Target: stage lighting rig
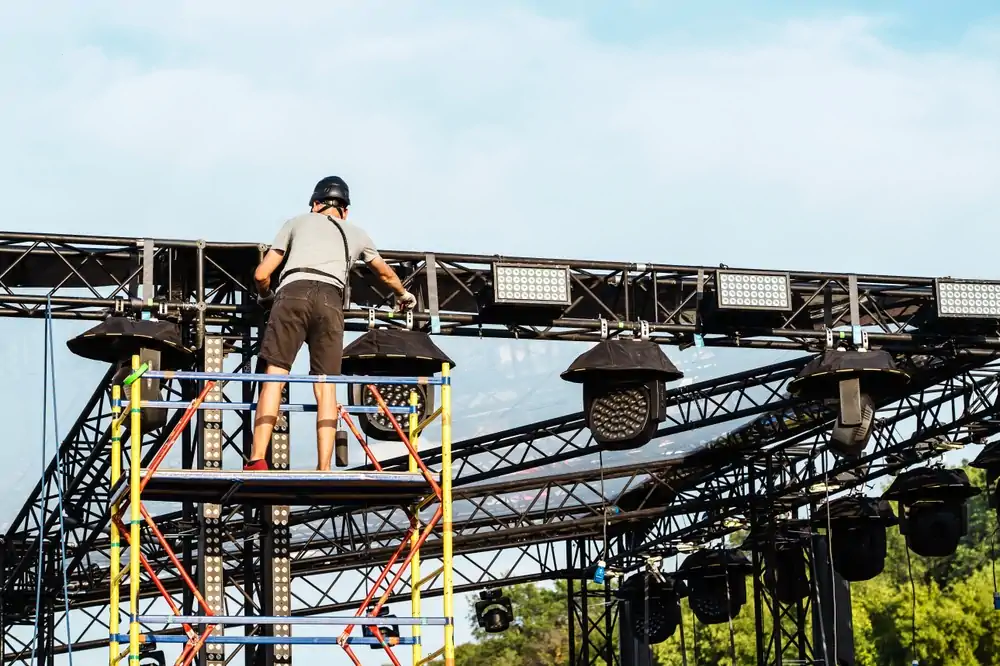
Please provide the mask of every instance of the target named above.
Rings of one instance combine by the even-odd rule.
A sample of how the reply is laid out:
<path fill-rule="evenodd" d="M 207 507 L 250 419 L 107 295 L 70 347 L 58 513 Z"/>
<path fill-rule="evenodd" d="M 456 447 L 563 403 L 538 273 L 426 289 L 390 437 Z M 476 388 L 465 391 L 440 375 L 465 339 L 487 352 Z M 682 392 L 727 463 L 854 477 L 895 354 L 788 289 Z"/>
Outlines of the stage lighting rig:
<path fill-rule="evenodd" d="M 435 345 L 427 333 L 403 329 L 384 328 L 370 330 L 344 348 L 342 375 L 395 376 L 432 376 L 439 373 L 443 363 L 448 362 L 453 369 L 455 362 Z M 433 385 L 382 384 L 376 388 L 388 407 L 408 407 L 410 391 L 416 391 L 418 398 L 417 410 L 419 420 L 423 421 L 435 411 L 435 394 Z M 374 439 L 390 441 L 399 439 L 386 414 L 361 414 L 359 418 L 362 431 Z M 348 405 L 378 406 L 371 391 L 364 384 L 349 384 L 348 389 Z M 405 433 L 408 425 L 405 419 L 399 422 Z"/>
<path fill-rule="evenodd" d="M 507 630 L 514 618 L 513 608 L 510 599 L 503 594 L 502 588 L 480 591 L 480 600 L 475 605 L 475 613 L 478 625 L 488 633 L 501 633 Z"/>
<path fill-rule="evenodd" d="M 162 650 L 157 650 L 155 641 L 149 641 L 140 645 L 139 650 L 139 657 L 138 666 L 166 666 L 166 661 L 165 656 Z"/>
<path fill-rule="evenodd" d="M 907 545 L 914 553 L 924 556 L 939 557 L 954 554 L 961 538 L 967 534 L 969 525 L 967 498 L 980 494 L 981 490 L 972 486 L 964 470 L 931 467 L 910 470 L 899 475 L 882 496 L 883 500 L 899 501 L 900 521 L 900 531 L 905 537 Z"/>
<path fill-rule="evenodd" d="M 792 311 L 792 300 L 790 278 L 788 272 L 745 272 L 730 270 L 718 270 L 716 274 L 716 303 L 719 310 L 741 310 Z"/>
<path fill-rule="evenodd" d="M 684 377 L 664 353 L 659 345 L 649 340 L 604 340 L 579 356 L 560 376 L 565 381 L 583 384 L 583 398 L 586 423 L 596 441 L 609 449 L 621 450 L 637 448 L 649 442 L 656 430 L 657 425 L 665 419 L 665 383 Z"/>
<path fill-rule="evenodd" d="M 493 262 L 490 287 L 480 293 L 480 316 L 485 323 L 515 323 L 540 324 L 553 321 L 562 315 L 572 303 L 572 294 L 570 270 L 568 266 L 558 265 L 499 262 Z"/>
<path fill-rule="evenodd" d="M 704 624 L 719 624 L 735 618 L 747 600 L 745 577 L 753 571 L 752 564 L 742 552 L 732 549 L 702 549 L 688 556 L 680 566 L 674 577 L 687 581 L 689 593 L 688 603 L 698 620 Z"/>
<path fill-rule="evenodd" d="M 810 591 L 810 582 L 808 574 L 805 546 L 810 536 L 809 525 L 793 526 L 786 523 L 778 527 L 772 539 L 766 527 L 751 532 L 741 546 L 741 550 L 755 550 L 762 554 L 765 565 L 763 581 L 774 597 L 783 603 L 793 603 L 808 596 Z"/>
<path fill-rule="evenodd" d="M 829 530 L 828 537 L 832 551 L 832 567 L 847 581 L 854 582 L 870 580 L 883 571 L 887 552 L 886 528 L 898 523 L 889 501 L 857 495 L 838 498 L 818 507 L 812 514 L 811 521 L 814 530 Z"/>
<path fill-rule="evenodd" d="M 832 430 L 830 448 L 839 455 L 855 457 L 861 454 L 870 440 L 875 411 L 875 401 L 883 397 L 897 394 L 909 380 L 908 373 L 898 369 L 891 355 L 883 350 L 830 349 L 813 359 L 789 385 L 788 389 L 791 394 L 803 399 L 832 401 L 838 404 L 838 419 Z"/>
<path fill-rule="evenodd" d="M 145 364 L 152 370 L 182 370 L 191 367 L 195 359 L 193 351 L 184 345 L 180 326 L 174 322 L 151 319 L 134 319 L 128 316 L 113 316 L 67 342 L 68 349 L 78 356 L 111 364 L 117 367 L 112 383 L 119 384 L 132 373 L 131 360 L 133 355 L 140 356 L 140 364 Z M 167 419 L 167 410 L 160 408 L 143 408 L 140 416 L 143 431 L 152 431 L 163 426 Z M 161 380 L 144 377 L 140 380 L 142 394 L 145 399 L 166 400 L 165 388 Z M 128 401 L 132 387 L 124 386 L 122 399 Z"/>
<path fill-rule="evenodd" d="M 393 625 L 389 624 L 384 626 L 378 626 L 379 631 L 383 639 L 398 638 L 400 634 L 398 625 Z M 390 613 L 389 606 L 384 606 L 379 609 L 377 617 L 389 620 L 397 617 Z M 374 631 L 370 625 L 362 625 L 362 635 L 367 638 L 377 638 Z M 381 645 L 377 644 L 372 644 L 368 647 L 373 650 L 379 650 L 383 649 Z M 368 616 L 370 617 L 371 613 L 374 609 L 374 605 L 368 607 Z"/>
<path fill-rule="evenodd" d="M 938 316 L 944 318 L 983 319 L 1000 319 L 1000 283 L 977 280 L 959 280 L 947 278 L 935 279 L 935 298 Z"/>
<path fill-rule="evenodd" d="M 670 576 L 665 576 L 649 571 L 644 571 L 626 579 L 615 593 L 616 598 L 628 606 L 628 615 L 634 637 L 648 645 L 654 645 L 666 641 L 674 634 L 682 619 L 680 600 L 687 595 L 687 587 L 683 582 Z M 647 607 L 649 611 L 648 620 L 649 640 L 646 640 L 647 617 L 646 613 Z"/>
<path fill-rule="evenodd" d="M 996 510 L 1000 519 L 1000 484 L 996 483 L 1000 475 L 1000 442 L 993 442 L 986 445 L 977 457 L 969 465 L 975 468 L 984 469 L 986 477 L 986 488 L 988 495 L 988 505 Z"/>

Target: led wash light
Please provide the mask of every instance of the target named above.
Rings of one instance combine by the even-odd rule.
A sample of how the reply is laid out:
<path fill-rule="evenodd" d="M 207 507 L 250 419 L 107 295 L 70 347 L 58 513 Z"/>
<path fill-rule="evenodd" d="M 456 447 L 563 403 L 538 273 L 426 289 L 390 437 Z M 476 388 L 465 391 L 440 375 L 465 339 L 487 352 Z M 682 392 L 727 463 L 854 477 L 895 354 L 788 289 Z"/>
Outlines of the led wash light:
<path fill-rule="evenodd" d="M 1000 319 L 1000 284 L 980 281 L 938 279 L 935 283 L 935 296 L 937 304 L 937 312 L 940 317 L 959 318 Z"/>
<path fill-rule="evenodd" d="M 716 271 L 716 277 L 718 308 L 723 309 L 788 311 L 792 309 L 790 279 L 788 273 L 751 273 L 728 271 Z"/>
<path fill-rule="evenodd" d="M 494 303 L 499 304 L 509 304 L 567 306 L 571 303 L 570 277 L 568 266 L 544 266 L 520 264 L 505 264 L 497 263 L 493 265 L 494 281 Z"/>

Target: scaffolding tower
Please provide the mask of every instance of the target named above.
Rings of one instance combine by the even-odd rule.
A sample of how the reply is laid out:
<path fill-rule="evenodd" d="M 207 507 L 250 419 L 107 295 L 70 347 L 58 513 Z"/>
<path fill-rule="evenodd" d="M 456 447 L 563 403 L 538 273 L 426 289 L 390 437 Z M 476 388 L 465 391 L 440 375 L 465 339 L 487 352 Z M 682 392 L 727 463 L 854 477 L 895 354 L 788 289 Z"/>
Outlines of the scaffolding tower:
<path fill-rule="evenodd" d="M 225 662 L 213 645 L 274 645 L 275 661 L 290 661 L 292 645 L 339 645 L 356 666 L 361 664 L 351 646 L 358 645 L 381 646 L 394 666 L 401 666 L 392 648 L 399 645 L 412 645 L 412 665 L 425 664 L 443 655 L 445 666 L 454 665 L 454 609 L 452 559 L 451 365 L 443 362 L 440 377 L 274 375 L 241 373 L 210 372 L 157 371 L 151 368 L 133 355 L 130 376 L 112 386 L 111 535 L 109 664 L 113 666 L 127 657 L 129 666 L 138 666 L 141 645 L 154 642 L 183 644 L 182 651 L 175 664 L 186 666 L 202 651 L 210 652 L 206 664 Z M 200 553 L 206 592 L 200 590 L 145 507 L 143 501 L 203 502 L 208 516 L 214 509 L 216 518 L 223 504 L 280 507 L 323 504 L 347 507 L 398 506 L 406 508 L 410 521 L 409 528 L 354 616 L 293 617 L 289 615 L 226 616 L 219 613 L 223 603 L 221 543 Z M 363 385 L 375 400 L 375 406 L 339 405 L 340 416 L 362 447 L 374 471 L 222 471 L 220 449 L 217 468 L 160 470 L 163 460 L 198 410 L 255 410 L 255 404 L 223 402 L 218 385 L 225 382 L 329 383 Z M 409 452 L 409 472 L 384 472 L 349 414 L 383 414 Z M 143 522 L 168 557 L 203 611 L 197 615 L 184 615 L 140 550 Z M 142 469 L 142 409 L 184 409 L 181 419 L 146 468 Z M 411 388 L 408 406 L 389 407 L 378 390 L 379 384 L 440 386 L 440 408 L 418 423 L 418 394 Z M 198 397 L 190 402 L 143 400 L 140 379 L 190 380 L 203 383 Z M 441 472 L 434 475 L 420 457 L 418 441 L 426 426 L 441 417 Z M 140 570 L 144 570 L 171 609 L 172 615 L 141 615 L 139 606 Z M 443 569 L 420 579 L 420 548 L 440 523 Z M 380 618 L 378 613 L 408 572 L 411 592 L 411 617 Z M 421 586 L 440 572 L 443 588 L 443 617 L 421 617 Z M 425 657 L 422 651 L 422 626 L 442 626 L 444 647 Z M 292 636 L 291 625 L 343 625 L 340 636 Z M 225 635 L 224 626 L 270 625 L 272 636 Z M 121 593 L 126 579 L 129 584 L 128 633 L 121 633 Z M 157 634 L 144 631 L 145 625 L 181 625 L 184 634 Z M 123 472 L 123 427 L 128 419 L 130 435 L 128 469 Z M 384 626 L 410 627 L 410 636 L 384 636 Z M 438 503 L 431 520 L 421 526 L 420 510 Z M 283 404 L 281 411 L 314 411 L 315 406 Z M 408 432 L 404 432 L 395 415 L 408 414 Z M 364 636 L 351 636 L 355 627 L 363 627 Z M 290 586 L 290 571 L 286 571 L 284 584 Z M 121 566 L 127 550 L 127 566 Z M 384 583 L 386 589 L 375 599 Z"/>

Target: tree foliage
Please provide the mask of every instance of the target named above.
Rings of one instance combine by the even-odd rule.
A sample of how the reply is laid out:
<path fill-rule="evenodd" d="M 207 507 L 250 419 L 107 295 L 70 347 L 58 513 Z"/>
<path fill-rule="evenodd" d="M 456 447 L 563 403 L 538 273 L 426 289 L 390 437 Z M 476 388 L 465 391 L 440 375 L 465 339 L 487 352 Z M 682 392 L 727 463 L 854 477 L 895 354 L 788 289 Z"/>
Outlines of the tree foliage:
<path fill-rule="evenodd" d="M 1000 612 L 994 610 L 994 542 L 998 519 L 983 493 L 969 501 L 970 530 L 952 557 L 922 558 L 909 552 L 897 528 L 888 529 L 888 553 L 884 572 L 873 580 L 854 584 L 851 591 L 856 663 L 860 666 L 910 666 L 913 626 L 916 632 L 916 652 L 921 666 L 1000 666 Z M 560 580 L 554 587 L 522 585 L 505 588 L 514 605 L 516 618 L 509 631 L 492 636 L 477 628 L 474 642 L 457 647 L 456 666 L 562 666 L 569 663 L 566 587 Z M 752 581 L 747 579 L 747 603 L 731 624 L 699 626 L 683 601 L 683 652 L 680 629 L 667 641 L 653 648 L 659 666 L 676 666 L 700 664 L 732 666 L 756 663 L 756 636 Z M 965 468 L 973 483 L 982 488 L 986 483 L 981 470 Z M 599 607 L 603 593 L 595 586 L 591 604 Z M 767 610 L 762 620 L 766 633 L 774 624 Z M 617 650 L 617 627 L 611 637 Z M 596 619 L 600 608 L 590 612 Z M 470 617 L 475 624 L 474 612 L 470 607 Z"/>

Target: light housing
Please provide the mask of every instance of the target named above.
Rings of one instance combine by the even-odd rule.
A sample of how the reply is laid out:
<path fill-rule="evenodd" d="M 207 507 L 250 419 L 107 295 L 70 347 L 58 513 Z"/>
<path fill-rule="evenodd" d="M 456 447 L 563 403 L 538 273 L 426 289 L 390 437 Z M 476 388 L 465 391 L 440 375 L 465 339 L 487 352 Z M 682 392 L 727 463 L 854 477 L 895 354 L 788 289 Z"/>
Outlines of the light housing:
<path fill-rule="evenodd" d="M 726 269 L 716 271 L 716 305 L 719 310 L 764 311 L 792 311 L 792 302 L 791 281 L 788 272 L 739 271 Z"/>
<path fill-rule="evenodd" d="M 618 450 L 638 448 L 649 442 L 656 430 L 658 424 L 665 419 L 665 382 L 683 378 L 683 373 L 678 370 L 655 342 L 640 340 L 604 340 L 579 356 L 560 376 L 565 381 L 583 384 L 585 421 L 595 440 L 606 448 Z"/>
<path fill-rule="evenodd" d="M 194 352 L 183 345 L 181 328 L 177 324 L 169 321 L 135 319 L 124 316 L 112 316 L 66 343 L 70 351 L 78 356 L 111 364 L 117 367 L 112 383 L 119 384 L 132 373 L 131 360 L 133 355 L 140 355 L 140 363 L 146 363 L 151 370 L 182 370 L 192 366 L 195 359 Z M 167 410 L 162 408 L 143 408 L 140 415 L 142 430 L 152 431 L 162 427 L 167 422 Z M 140 379 L 143 399 L 165 401 L 167 397 L 161 380 L 144 377 Z M 127 401 L 131 394 L 131 387 L 122 387 L 122 399 Z"/>
<path fill-rule="evenodd" d="M 938 318 L 985 319 L 1000 319 L 1000 283 L 981 280 L 960 280 L 948 278 L 935 279 L 934 289 L 935 300 Z"/>
<path fill-rule="evenodd" d="M 909 380 L 909 374 L 897 368 L 891 355 L 884 350 L 857 351 L 836 349 L 827 351 L 813 358 L 788 385 L 789 392 L 797 397 L 809 400 L 835 400 L 838 404 L 838 417 L 832 432 L 831 449 L 842 456 L 857 456 L 862 452 L 870 439 L 874 417 L 875 400 L 898 394 Z"/>
<path fill-rule="evenodd" d="M 501 633 L 507 630 L 514 618 L 512 603 L 508 597 L 503 594 L 503 589 L 499 588 L 480 592 L 480 600 L 475 605 L 475 613 L 478 625 L 488 633 Z"/>
<path fill-rule="evenodd" d="M 646 571 L 632 576 L 624 581 L 615 594 L 620 601 L 628 605 L 628 616 L 631 623 L 632 633 L 635 638 L 647 645 L 661 644 L 674 634 L 682 619 L 680 600 L 687 595 L 687 587 L 683 582 L 670 576 L 664 576 L 662 581 Z M 649 611 L 648 627 L 649 631 L 648 641 L 646 635 L 646 612 L 647 604 Z"/>
<path fill-rule="evenodd" d="M 478 293 L 480 320 L 485 323 L 517 323 L 539 325 L 550 323 L 561 316 L 572 304 L 571 272 L 569 266 L 498 261 L 491 265 L 491 283 Z"/>
<path fill-rule="evenodd" d="M 400 633 L 398 625 L 387 624 L 378 626 L 379 631 L 383 639 L 399 638 Z M 376 617 L 390 620 L 398 616 L 391 614 L 388 606 L 381 606 Z M 362 635 L 367 638 L 377 638 L 371 625 L 362 625 Z M 379 650 L 383 649 L 381 645 L 376 644 L 372 644 L 368 646 L 373 650 Z M 369 618 L 375 606 L 370 606 L 368 612 Z"/>
<path fill-rule="evenodd" d="M 571 304 L 571 289 L 570 272 L 568 266 L 533 265 L 522 263 L 505 263 L 497 262 L 492 265 L 493 281 L 493 303 L 499 305 L 514 305 L 565 308 Z"/>
<path fill-rule="evenodd" d="M 953 554 L 969 526 L 967 499 L 980 493 L 980 489 L 972 486 L 965 471 L 961 469 L 919 468 L 900 473 L 883 495 L 884 500 L 900 502 L 900 531 L 905 537 L 908 548 L 918 555 L 933 557 L 940 557 Z"/>
<path fill-rule="evenodd" d="M 770 529 L 759 529 L 750 533 L 741 546 L 741 550 L 754 550 L 762 554 L 765 567 L 763 577 L 764 583 L 775 599 L 783 603 L 793 603 L 808 596 L 811 589 L 808 571 L 804 539 L 809 535 L 808 526 L 798 530 L 786 523 L 778 527 L 772 539 L 769 535 Z"/>
<path fill-rule="evenodd" d="M 733 549 L 701 549 L 689 555 L 680 566 L 675 576 L 687 581 L 689 593 L 688 602 L 692 611 L 700 622 L 707 625 L 726 622 L 737 617 L 747 598 L 745 577 L 753 571 L 752 563 L 741 551 Z"/>
<path fill-rule="evenodd" d="M 342 375 L 356 375 L 408 377 L 432 377 L 440 372 L 442 364 L 446 362 L 455 367 L 454 361 L 438 348 L 426 333 L 401 329 L 385 328 L 370 330 L 346 346 L 343 353 Z M 408 407 L 410 391 L 415 391 L 418 397 L 417 414 L 421 421 L 434 412 L 435 398 L 434 385 L 380 384 L 375 388 L 389 407 Z M 395 430 L 386 416 L 379 413 L 359 415 L 361 428 L 370 438 L 386 441 L 399 440 Z M 369 389 L 364 384 L 348 384 L 348 405 L 377 406 L 377 402 Z M 396 418 L 403 431 L 407 433 L 407 421 Z"/>
<path fill-rule="evenodd" d="M 833 556 L 831 565 L 846 581 L 855 582 L 870 580 L 883 572 L 887 550 L 886 527 L 897 524 L 897 519 L 888 501 L 862 496 L 846 496 L 821 505 L 812 513 L 811 520 L 814 529 L 830 529 L 828 537 Z"/>

